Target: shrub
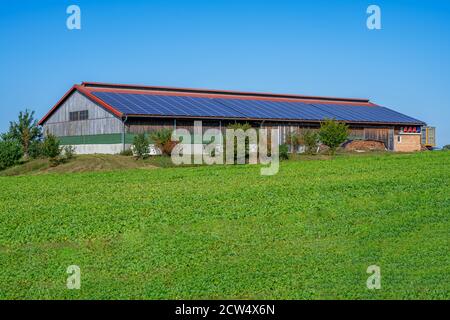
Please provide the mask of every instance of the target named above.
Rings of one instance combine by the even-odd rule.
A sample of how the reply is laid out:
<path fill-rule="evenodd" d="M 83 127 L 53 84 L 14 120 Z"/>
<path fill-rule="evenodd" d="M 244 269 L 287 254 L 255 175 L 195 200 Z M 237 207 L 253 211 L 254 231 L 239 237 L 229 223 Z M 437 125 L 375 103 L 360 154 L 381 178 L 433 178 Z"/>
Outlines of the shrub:
<path fill-rule="evenodd" d="M 139 134 L 134 137 L 133 145 L 133 149 L 137 159 L 144 159 L 148 157 L 149 155 L 150 150 L 149 145 L 149 141 L 147 137 L 144 133 L 140 134 Z"/>
<path fill-rule="evenodd" d="M 43 155 L 49 159 L 51 167 L 52 166 L 56 166 L 59 164 L 60 160 L 59 158 L 61 154 L 62 148 L 60 147 L 60 143 L 56 136 L 49 134 L 48 133 L 44 140 L 42 147 L 42 151 Z"/>
<path fill-rule="evenodd" d="M 16 164 L 23 156 L 23 149 L 19 141 L 13 140 L 4 140 L 0 142 L 0 170 L 3 170 Z"/>
<path fill-rule="evenodd" d="M 333 119 L 328 119 L 321 123 L 321 127 L 319 131 L 319 137 L 321 142 L 325 145 L 329 147 L 330 152 L 331 156 L 335 154 L 336 150 L 341 144 L 347 140 L 349 133 L 348 127 L 345 123 L 339 122 Z"/>
<path fill-rule="evenodd" d="M 289 158 L 288 152 L 289 148 L 287 144 L 281 144 L 279 147 L 279 156 L 280 160 L 288 160 Z"/>
<path fill-rule="evenodd" d="M 319 141 L 319 134 L 316 132 L 312 130 L 305 130 L 303 133 L 303 142 L 305 146 L 305 152 L 308 154 L 315 154 L 318 147 Z"/>
<path fill-rule="evenodd" d="M 42 140 L 35 140 L 30 143 L 28 153 L 29 157 L 33 159 L 37 159 L 43 157 L 43 144 Z"/>
<path fill-rule="evenodd" d="M 445 150 L 450 150 L 450 145 L 445 145 L 445 147 L 444 145 L 442 149 Z"/>
<path fill-rule="evenodd" d="M 175 146 L 177 142 L 171 140 L 172 134 L 172 130 L 168 129 L 162 129 L 151 133 L 151 137 L 154 142 L 155 146 L 158 147 L 162 154 L 163 155 L 171 155 L 172 151 Z"/>
<path fill-rule="evenodd" d="M 63 149 L 65 160 L 70 160 L 74 158 L 75 156 L 75 147 L 74 147 L 70 145 L 67 145 L 63 147 Z"/>

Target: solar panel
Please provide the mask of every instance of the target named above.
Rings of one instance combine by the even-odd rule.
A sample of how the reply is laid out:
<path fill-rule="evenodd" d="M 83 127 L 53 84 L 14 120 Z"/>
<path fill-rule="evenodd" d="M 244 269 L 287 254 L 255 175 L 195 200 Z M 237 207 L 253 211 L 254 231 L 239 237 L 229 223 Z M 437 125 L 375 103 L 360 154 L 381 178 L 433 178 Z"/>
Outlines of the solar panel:
<path fill-rule="evenodd" d="M 256 99 L 237 99 L 215 98 L 182 96 L 126 93 L 112 92 L 99 92 L 93 92 L 93 94 L 121 112 L 128 115 L 178 116 L 193 117 L 216 117 L 246 119 L 272 119 L 317 121 L 333 118 L 340 121 L 391 123 L 420 123 L 420 121 L 384 107 L 374 106 L 364 106 L 340 104 L 309 104 L 298 102 L 273 101 Z"/>
<path fill-rule="evenodd" d="M 183 96 L 170 96 L 141 94 L 121 93 L 107 92 L 93 92 L 94 95 L 112 106 L 124 114 L 149 115 L 172 116 L 187 116 L 210 117 L 222 117 L 241 118 L 246 116 L 218 102 L 214 99 Z"/>
<path fill-rule="evenodd" d="M 417 123 L 421 121 L 415 119 L 392 110 L 384 107 L 374 106 L 367 107 L 367 106 L 344 105 L 342 104 L 337 105 L 333 104 L 315 104 L 314 106 L 327 111 L 333 114 L 336 120 L 352 121 L 357 122 L 376 122 L 399 123 Z"/>

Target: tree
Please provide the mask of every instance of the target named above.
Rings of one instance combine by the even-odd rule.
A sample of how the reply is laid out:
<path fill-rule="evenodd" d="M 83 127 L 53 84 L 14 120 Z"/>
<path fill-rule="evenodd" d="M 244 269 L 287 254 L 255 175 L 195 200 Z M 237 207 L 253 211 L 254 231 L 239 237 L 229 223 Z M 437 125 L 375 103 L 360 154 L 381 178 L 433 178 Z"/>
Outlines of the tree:
<path fill-rule="evenodd" d="M 61 154 L 62 148 L 61 150 L 59 139 L 58 141 L 57 137 L 51 134 L 47 134 L 43 142 L 42 148 L 42 152 L 45 157 L 49 158 L 50 164 L 52 166 L 57 166 L 59 163 L 59 157 Z"/>
<path fill-rule="evenodd" d="M 136 158 L 140 159 L 138 158 L 144 159 L 148 157 L 150 150 L 149 145 L 149 141 L 145 134 L 143 133 L 139 134 L 134 137 L 133 146 L 133 150 L 136 156 Z"/>
<path fill-rule="evenodd" d="M 450 145 L 446 145 L 441 149 L 446 150 L 450 150 Z"/>
<path fill-rule="evenodd" d="M 305 146 L 305 150 L 307 154 L 315 154 L 319 143 L 319 134 L 316 132 L 312 130 L 306 129 L 303 133 L 302 139 Z"/>
<path fill-rule="evenodd" d="M 28 157 L 30 144 L 34 141 L 41 139 L 42 135 L 42 130 L 38 125 L 38 121 L 34 117 L 35 112 L 27 109 L 23 113 L 22 110 L 19 114 L 18 121 L 16 122 L 14 121 L 10 122 L 10 127 L 8 132 L 5 136 L 6 139 L 13 139 L 18 141 L 22 146 L 25 157 Z"/>
<path fill-rule="evenodd" d="M 319 137 L 321 142 L 330 148 L 330 154 L 333 155 L 335 154 L 336 150 L 341 144 L 347 140 L 349 133 L 349 128 L 345 123 L 339 122 L 333 119 L 327 119 L 321 123 L 321 127 L 319 131 Z"/>
<path fill-rule="evenodd" d="M 21 146 L 18 141 L 9 139 L 5 140 L 1 139 L 0 142 L 0 170 L 3 170 L 16 164 L 23 156 L 23 151 Z"/>

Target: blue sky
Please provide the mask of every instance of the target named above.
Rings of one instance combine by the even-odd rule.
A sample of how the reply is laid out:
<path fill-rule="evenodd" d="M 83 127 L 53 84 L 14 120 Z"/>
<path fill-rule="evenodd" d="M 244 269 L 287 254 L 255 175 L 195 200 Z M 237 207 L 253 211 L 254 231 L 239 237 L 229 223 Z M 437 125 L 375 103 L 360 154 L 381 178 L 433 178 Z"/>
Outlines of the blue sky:
<path fill-rule="evenodd" d="M 219 1 L 63 1 L 34 1 L 0 0 L 1 9 L 0 14 L 0 131 L 7 131 L 9 120 L 15 119 L 20 109 L 31 108 L 41 117 L 75 83 L 91 81 L 255 91 L 350 97 L 366 97 L 377 103 L 425 121 L 436 127 L 439 145 L 450 144 L 450 0 L 343 1 L 237 1 L 233 0 Z M 382 13 L 382 30 L 371 31 L 366 28 L 366 8 L 372 4 L 380 5 Z M 81 10 L 82 30 L 71 30 L 66 29 L 66 8 L 72 4 L 80 5 Z"/>

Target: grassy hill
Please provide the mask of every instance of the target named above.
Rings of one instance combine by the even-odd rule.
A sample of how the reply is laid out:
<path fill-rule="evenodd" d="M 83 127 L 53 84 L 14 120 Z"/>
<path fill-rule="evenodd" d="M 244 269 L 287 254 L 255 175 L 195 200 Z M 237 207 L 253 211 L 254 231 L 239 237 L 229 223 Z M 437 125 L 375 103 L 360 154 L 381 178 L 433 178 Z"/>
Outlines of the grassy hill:
<path fill-rule="evenodd" d="M 71 160 L 54 167 L 50 167 L 48 159 L 39 159 L 27 161 L 15 166 L 2 171 L 0 171 L 0 176 L 37 175 L 35 174 L 58 173 L 76 173 L 85 172 L 106 171 L 130 169 L 145 168 L 147 169 L 168 166 L 170 159 L 166 159 L 161 157 L 154 157 L 144 160 L 136 160 L 132 157 L 129 157 L 117 155 L 105 155 L 98 154 L 94 155 L 80 155 Z"/>
<path fill-rule="evenodd" d="M 32 175 L 0 178 L 0 298 L 122 299 L 141 298 L 151 299 L 254 298 L 260 299 L 401 298 L 450 299 L 450 285 L 449 232 L 450 228 L 450 152 L 433 152 L 409 155 L 393 154 L 337 157 L 333 160 L 282 162 L 279 174 L 271 177 L 259 175 L 259 166 L 211 166 L 161 169 L 133 168 L 111 171 L 60 173 L 36 169 Z M 381 266 L 382 288 L 374 291 L 366 289 L 367 269 L 371 265 Z M 68 290 L 66 286 L 68 265 L 78 265 L 81 269 L 81 290 Z"/>

